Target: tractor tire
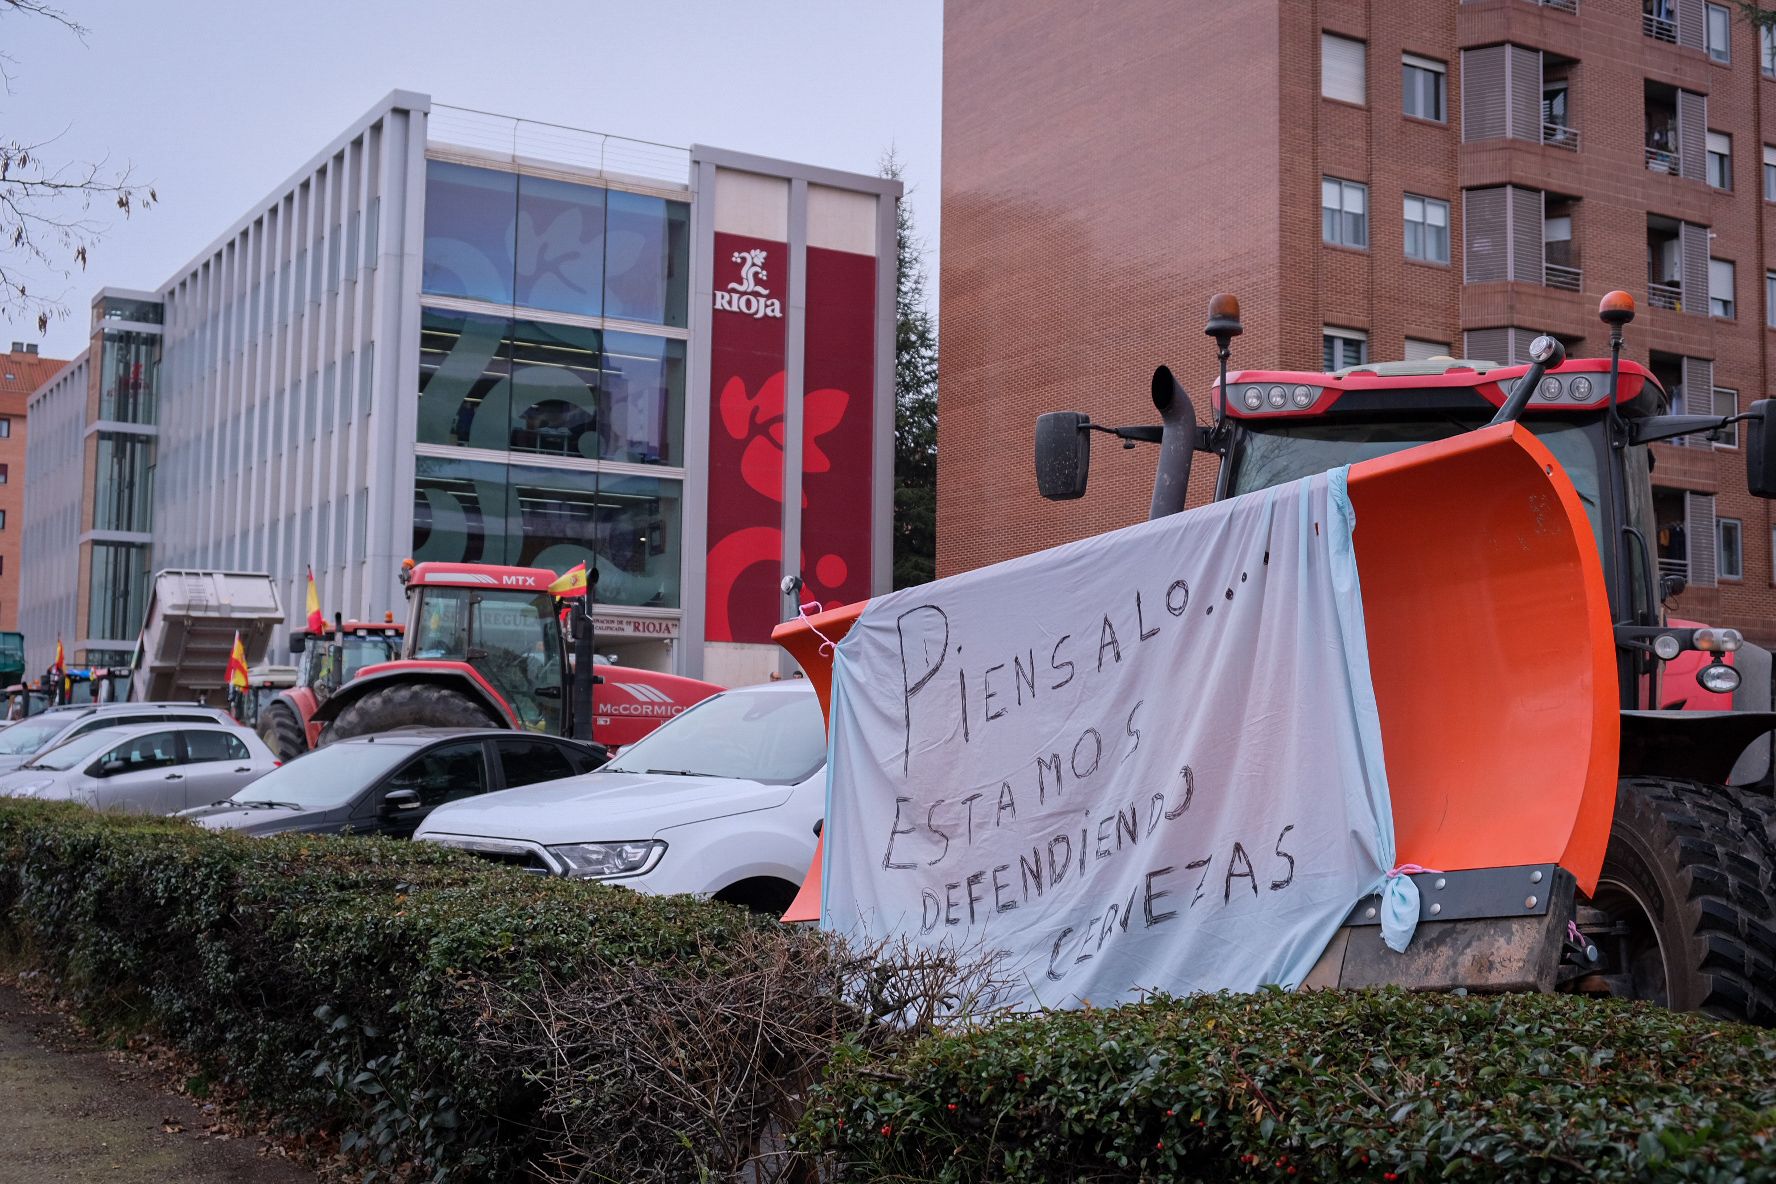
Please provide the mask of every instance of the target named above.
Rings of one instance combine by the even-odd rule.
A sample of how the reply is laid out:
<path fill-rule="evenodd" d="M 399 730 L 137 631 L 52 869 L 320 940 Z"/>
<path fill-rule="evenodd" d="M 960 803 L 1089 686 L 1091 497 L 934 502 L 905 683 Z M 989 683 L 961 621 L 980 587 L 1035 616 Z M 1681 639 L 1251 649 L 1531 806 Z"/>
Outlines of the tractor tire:
<path fill-rule="evenodd" d="M 470 698 L 448 687 L 425 683 L 390 686 L 372 691 L 343 709 L 323 731 L 321 741 L 323 746 L 335 740 L 414 727 L 475 728 L 501 727 L 501 723 Z"/>
<path fill-rule="evenodd" d="M 258 733 L 280 762 L 290 762 L 308 751 L 307 736 L 302 722 L 295 712 L 280 703 L 268 706 L 261 715 Z"/>
<path fill-rule="evenodd" d="M 1597 889 L 1580 924 L 1603 922 L 1593 940 L 1608 951 L 1610 992 L 1742 1022 L 1776 1027 L 1776 805 L 1768 795 L 1747 789 L 1657 777 L 1630 777 L 1620 781 L 1612 830 Z"/>

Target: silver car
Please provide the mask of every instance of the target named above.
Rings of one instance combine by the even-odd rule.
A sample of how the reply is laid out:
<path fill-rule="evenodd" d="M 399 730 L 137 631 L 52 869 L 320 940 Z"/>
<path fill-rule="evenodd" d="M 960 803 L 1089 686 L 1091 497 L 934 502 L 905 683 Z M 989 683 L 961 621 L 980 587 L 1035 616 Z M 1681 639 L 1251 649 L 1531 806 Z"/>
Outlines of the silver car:
<path fill-rule="evenodd" d="M 0 775 L 0 796 L 72 801 L 97 809 L 143 814 L 170 814 L 223 799 L 278 765 L 276 758 L 252 730 L 239 726 L 197 722 L 172 724 L 163 723 L 91 730 L 34 757 L 19 769 Z"/>
<path fill-rule="evenodd" d="M 174 724 L 195 723 L 235 724 L 233 718 L 225 710 L 187 703 L 126 703 L 116 704 L 83 705 L 54 708 L 0 730 L 0 771 L 16 769 L 35 756 L 78 736 L 100 728 L 156 723 Z"/>

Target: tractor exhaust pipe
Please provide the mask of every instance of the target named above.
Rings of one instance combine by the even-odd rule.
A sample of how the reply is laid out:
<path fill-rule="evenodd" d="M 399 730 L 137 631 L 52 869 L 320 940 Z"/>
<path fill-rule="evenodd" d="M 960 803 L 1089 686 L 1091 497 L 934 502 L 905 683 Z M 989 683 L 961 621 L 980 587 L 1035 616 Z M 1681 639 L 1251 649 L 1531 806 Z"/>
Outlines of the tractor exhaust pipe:
<path fill-rule="evenodd" d="M 1190 397 L 1167 366 L 1161 365 L 1155 370 L 1151 384 L 1152 401 L 1162 420 L 1161 447 L 1148 519 L 1156 519 L 1180 512 L 1185 508 L 1193 457 L 1198 435 L 1197 419 Z"/>

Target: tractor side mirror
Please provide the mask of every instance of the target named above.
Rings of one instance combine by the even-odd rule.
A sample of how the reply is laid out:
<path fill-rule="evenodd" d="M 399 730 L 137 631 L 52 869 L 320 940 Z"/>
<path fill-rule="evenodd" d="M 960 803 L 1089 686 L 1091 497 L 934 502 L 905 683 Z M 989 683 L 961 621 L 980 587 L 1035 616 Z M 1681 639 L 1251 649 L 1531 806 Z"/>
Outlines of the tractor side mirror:
<path fill-rule="evenodd" d="M 1077 412 L 1064 411 L 1042 414 L 1037 420 L 1035 458 L 1037 482 L 1041 497 L 1054 501 L 1078 499 L 1084 495 L 1088 483 L 1090 452 L 1089 417 Z"/>
<path fill-rule="evenodd" d="M 306 650 L 307 634 L 302 631 L 293 631 L 289 634 L 288 647 L 293 655 L 302 653 Z"/>
<path fill-rule="evenodd" d="M 1755 496 L 1766 498 L 1776 497 L 1776 399 L 1755 400 L 1750 407 L 1750 418 L 1743 422 L 1742 429 L 1746 433 L 1745 448 L 1748 490 Z"/>

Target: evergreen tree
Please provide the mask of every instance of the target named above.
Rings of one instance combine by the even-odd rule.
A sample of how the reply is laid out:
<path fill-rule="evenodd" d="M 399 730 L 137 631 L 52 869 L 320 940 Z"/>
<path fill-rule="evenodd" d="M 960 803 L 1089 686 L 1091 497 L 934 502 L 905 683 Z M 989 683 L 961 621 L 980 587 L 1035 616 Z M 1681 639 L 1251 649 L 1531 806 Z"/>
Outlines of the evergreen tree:
<path fill-rule="evenodd" d="M 931 581 L 935 576 L 937 480 L 938 344 L 935 322 L 926 305 L 926 275 L 922 242 L 917 235 L 910 205 L 902 199 L 897 210 L 896 367 L 895 372 L 896 428 L 893 540 L 894 588 L 900 588 Z M 879 166 L 882 176 L 900 180 L 904 167 L 891 148 Z"/>

